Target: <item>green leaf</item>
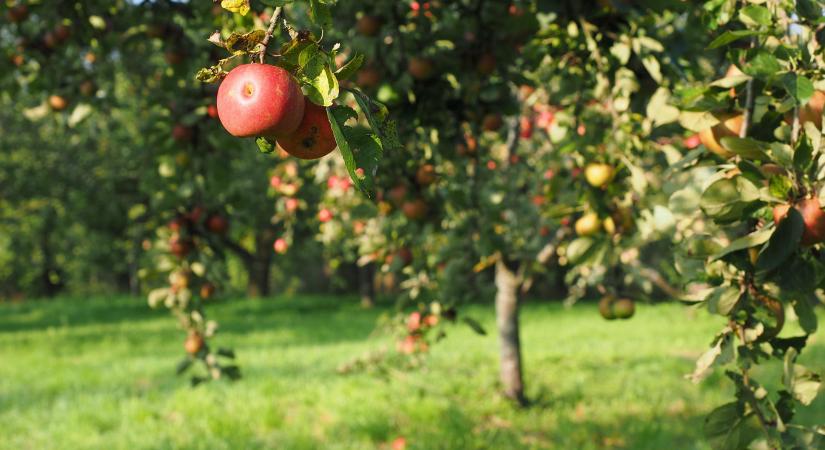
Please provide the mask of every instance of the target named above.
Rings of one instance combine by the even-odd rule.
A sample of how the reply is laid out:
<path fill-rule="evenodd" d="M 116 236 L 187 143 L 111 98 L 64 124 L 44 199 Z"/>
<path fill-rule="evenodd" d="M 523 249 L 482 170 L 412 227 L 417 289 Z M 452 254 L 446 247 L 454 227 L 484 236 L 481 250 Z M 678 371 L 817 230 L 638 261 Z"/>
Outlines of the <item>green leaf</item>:
<path fill-rule="evenodd" d="M 754 247 L 763 244 L 769 240 L 774 231 L 774 227 L 765 227 L 752 233 L 737 239 L 732 242 L 723 250 L 712 258 L 712 261 L 717 260 L 731 253 L 748 248 Z"/>
<path fill-rule="evenodd" d="M 346 122 L 350 119 L 357 119 L 357 113 L 349 107 L 335 106 L 326 110 L 329 118 L 335 139 L 354 184 L 360 191 L 370 198 L 374 197 L 374 178 L 382 152 L 382 148 L 377 137 L 367 131 L 362 130 L 358 132 L 347 126 Z"/>
<path fill-rule="evenodd" d="M 191 358 L 187 356 L 180 360 L 176 367 L 176 375 L 180 375 L 187 371 L 191 366 L 192 365 L 194 360 Z"/>
<path fill-rule="evenodd" d="M 766 272 L 775 269 L 785 262 L 788 257 L 796 251 L 803 232 L 804 225 L 802 217 L 798 211 L 794 208 L 790 208 L 786 218 L 777 225 L 775 231 L 771 237 L 766 248 L 760 253 L 756 265 L 757 272 Z"/>
<path fill-rule="evenodd" d="M 699 132 L 712 127 L 719 123 L 719 119 L 714 116 L 711 112 L 705 111 L 681 111 L 679 118 L 679 122 L 682 127 L 695 132 Z"/>
<path fill-rule="evenodd" d="M 742 405 L 737 402 L 731 402 L 717 408 L 706 417 L 704 425 L 704 434 L 709 443 L 714 450 L 740 450 L 746 448 L 758 436 L 759 427 L 754 414 L 746 414 Z"/>
<path fill-rule="evenodd" d="M 708 309 L 710 313 L 726 316 L 735 308 L 741 298 L 742 293 L 737 286 L 729 286 L 726 288 L 716 290 L 708 299 Z"/>
<path fill-rule="evenodd" d="M 322 0 L 310 0 L 310 18 L 312 22 L 325 28 L 331 24 L 331 14 L 330 7 Z"/>
<path fill-rule="evenodd" d="M 298 59 L 298 63 L 301 68 L 299 72 L 299 79 L 306 88 L 308 97 L 315 103 L 326 107 L 331 106 L 339 94 L 339 89 L 338 80 L 332 72 L 327 55 L 315 45 L 304 48 L 300 53 Z"/>
<path fill-rule="evenodd" d="M 753 30 L 737 30 L 733 31 L 726 31 L 710 43 L 707 48 L 710 49 L 715 49 L 728 44 L 737 40 L 747 37 L 758 35 L 763 33 Z"/>
<path fill-rule="evenodd" d="M 805 333 L 810 334 L 815 333 L 818 327 L 818 319 L 809 299 L 804 297 L 796 299 L 793 303 L 793 308 L 799 320 L 799 324 Z"/>
<path fill-rule="evenodd" d="M 751 26 L 758 25 L 769 27 L 772 23 L 772 16 L 769 10 L 762 6 L 750 5 L 741 9 L 739 13 L 739 20 L 746 25 Z"/>
<path fill-rule="evenodd" d="M 747 74 L 752 76 L 767 77 L 769 78 L 774 76 L 782 70 L 782 66 L 776 57 L 768 51 L 761 49 L 759 49 L 743 68 L 743 71 Z"/>
<path fill-rule="evenodd" d="M 365 60 L 365 56 L 362 54 L 358 54 L 348 61 L 345 65 L 338 69 L 335 73 L 336 76 L 339 81 L 344 80 L 350 79 L 362 66 Z"/>
<path fill-rule="evenodd" d="M 769 191 L 772 196 L 782 199 L 787 198 L 790 192 L 793 188 L 793 184 L 791 180 L 786 176 L 782 175 L 772 175 L 769 181 Z"/>
<path fill-rule="evenodd" d="M 480 323 L 471 317 L 463 316 L 462 321 L 466 324 L 476 333 L 483 336 L 487 335 L 486 331 Z"/>
<path fill-rule="evenodd" d="M 722 365 L 726 364 L 734 359 L 734 342 L 732 333 L 729 328 L 725 328 L 721 334 L 717 338 L 713 346 L 696 360 L 694 371 L 687 377 L 694 383 L 698 383 L 709 375 L 713 368 Z M 713 295 L 717 295 L 715 291 Z"/>
<path fill-rule="evenodd" d="M 256 143 L 258 147 L 260 152 L 265 154 L 269 154 L 274 152 L 276 148 L 276 143 L 274 139 L 263 137 L 256 138 Z"/>
<path fill-rule="evenodd" d="M 769 161 L 770 157 L 765 152 L 769 147 L 769 145 L 750 138 L 729 137 L 722 137 L 720 140 L 721 145 L 726 149 L 746 159 L 753 160 Z"/>
<path fill-rule="evenodd" d="M 732 179 L 723 178 L 711 184 L 703 193 L 700 203 L 700 207 L 708 216 L 721 223 L 740 220 L 747 209 L 755 205 L 760 196 L 758 188 L 749 181 L 743 177 L 736 177 Z"/>
<path fill-rule="evenodd" d="M 795 99 L 798 104 L 803 105 L 807 104 L 813 95 L 814 93 L 814 84 L 806 77 L 793 72 L 789 72 L 782 76 L 782 84 L 786 91 Z"/>

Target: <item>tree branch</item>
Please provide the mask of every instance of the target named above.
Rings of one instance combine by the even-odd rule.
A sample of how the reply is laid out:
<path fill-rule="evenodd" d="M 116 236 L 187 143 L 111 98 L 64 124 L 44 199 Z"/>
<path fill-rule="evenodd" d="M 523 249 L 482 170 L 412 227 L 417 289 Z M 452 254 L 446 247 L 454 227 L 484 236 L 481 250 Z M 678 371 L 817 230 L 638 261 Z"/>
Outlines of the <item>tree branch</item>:
<path fill-rule="evenodd" d="M 259 57 L 261 65 L 264 63 L 267 47 L 271 38 L 273 34 L 277 23 L 282 13 L 282 7 L 276 7 L 270 19 L 269 25 L 264 38 L 262 42 L 263 48 L 261 51 Z"/>

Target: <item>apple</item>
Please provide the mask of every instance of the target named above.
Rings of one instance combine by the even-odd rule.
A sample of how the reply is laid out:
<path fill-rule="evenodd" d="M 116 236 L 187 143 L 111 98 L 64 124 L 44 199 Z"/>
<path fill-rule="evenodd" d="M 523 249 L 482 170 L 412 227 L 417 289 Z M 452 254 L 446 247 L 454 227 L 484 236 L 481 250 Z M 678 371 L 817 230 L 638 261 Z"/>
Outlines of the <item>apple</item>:
<path fill-rule="evenodd" d="M 24 55 L 20 54 L 15 54 L 10 57 L 10 61 L 16 66 L 18 67 L 22 66 L 25 61 Z"/>
<path fill-rule="evenodd" d="M 279 254 L 284 254 L 286 253 L 288 249 L 288 245 L 285 239 L 281 238 L 277 238 L 279 239 L 276 239 L 273 245 L 274 251 Z"/>
<path fill-rule="evenodd" d="M 53 33 L 55 38 L 58 44 L 63 43 L 69 39 L 71 35 L 71 28 L 64 24 L 59 24 L 54 28 Z"/>
<path fill-rule="evenodd" d="M 492 160 L 488 160 L 486 164 L 487 169 L 492 171 L 496 169 L 497 168 L 497 164 L 496 161 Z"/>
<path fill-rule="evenodd" d="M 367 89 L 373 88 L 377 86 L 381 83 L 382 77 L 380 71 L 372 65 L 368 65 L 357 72 L 356 83 L 359 87 Z"/>
<path fill-rule="evenodd" d="M 279 67 L 263 64 L 243 64 L 232 69 L 220 85 L 217 95 L 217 106 L 219 119 L 226 130 L 233 136 L 240 137 L 283 135 L 296 131 L 303 120 L 306 102 L 298 84 L 289 72 Z"/>
<path fill-rule="evenodd" d="M 622 298 L 617 300 L 613 303 L 613 311 L 617 319 L 629 319 L 634 315 L 635 311 L 635 303 L 631 300 L 626 298 Z"/>
<path fill-rule="evenodd" d="M 476 66 L 477 70 L 481 75 L 487 76 L 492 75 L 495 70 L 497 66 L 497 62 L 495 56 L 491 53 L 485 53 L 480 56 Z"/>
<path fill-rule="evenodd" d="M 389 191 L 387 196 L 392 204 L 398 207 L 403 204 L 406 199 L 408 191 L 406 185 L 402 184 L 398 184 Z"/>
<path fill-rule="evenodd" d="M 608 320 L 612 320 L 616 319 L 616 315 L 613 308 L 613 304 L 614 298 L 609 296 L 605 296 L 599 301 L 598 305 L 598 309 L 600 314 L 604 319 Z"/>
<path fill-rule="evenodd" d="M 520 137 L 523 139 L 531 139 L 533 132 L 533 123 L 530 118 L 526 116 L 522 116 L 520 119 Z"/>
<path fill-rule="evenodd" d="M 413 199 L 403 203 L 402 208 L 403 213 L 409 220 L 413 220 L 417 221 L 425 218 L 428 212 L 428 207 L 426 203 L 423 199 Z"/>
<path fill-rule="evenodd" d="M 9 8 L 7 12 L 7 16 L 10 22 L 15 23 L 19 23 L 26 19 L 29 15 L 29 11 L 27 5 L 23 4 L 19 4 Z"/>
<path fill-rule="evenodd" d="M 612 179 L 614 175 L 614 169 L 611 165 L 604 163 L 590 163 L 585 168 L 584 172 L 586 181 L 592 186 L 599 188 L 604 188 Z"/>
<path fill-rule="evenodd" d="M 825 107 L 825 92 L 817 90 L 806 105 L 800 108 L 800 123 L 811 122 L 815 125 L 817 129 L 822 129 L 822 115 L 823 107 Z"/>
<path fill-rule="evenodd" d="M 48 103 L 52 110 L 57 111 L 61 111 L 65 110 L 68 106 L 68 101 L 63 97 L 59 95 L 51 95 L 48 99 Z"/>
<path fill-rule="evenodd" d="M 422 316 L 420 312 L 416 311 L 409 314 L 406 324 L 407 324 L 407 330 L 410 332 L 415 332 L 421 328 L 422 320 Z"/>
<path fill-rule="evenodd" d="M 422 186 L 428 186 L 435 182 L 436 178 L 435 167 L 431 164 L 424 164 L 417 169 L 416 178 L 417 182 Z"/>
<path fill-rule="evenodd" d="M 712 127 L 702 130 L 699 134 L 700 141 L 708 150 L 724 158 L 728 158 L 735 155 L 721 146 L 720 141 L 723 137 L 738 137 L 743 124 L 743 114 L 735 114 L 724 114 L 716 117 L 721 121 Z"/>
<path fill-rule="evenodd" d="M 198 223 L 203 217 L 206 211 L 204 207 L 200 206 L 194 206 L 187 215 L 188 220 L 193 223 Z"/>
<path fill-rule="evenodd" d="M 415 80 L 423 81 L 432 77 L 434 73 L 434 65 L 431 59 L 420 57 L 412 57 L 408 63 L 408 72 Z"/>
<path fill-rule="evenodd" d="M 330 222 L 333 218 L 333 214 L 329 209 L 325 208 L 324 208 L 319 211 L 318 216 L 319 221 L 323 223 Z"/>
<path fill-rule="evenodd" d="M 608 217 L 604 219 L 603 224 L 602 224 L 604 229 L 607 234 L 612 235 L 616 233 L 616 226 L 615 222 L 612 217 Z"/>
<path fill-rule="evenodd" d="M 794 207 L 802 216 L 804 224 L 804 228 L 800 243 L 803 246 L 808 246 L 825 241 L 825 211 L 824 213 L 817 198 L 807 198 L 797 203 Z M 787 204 L 778 205 L 773 208 L 773 214 L 774 222 L 778 225 L 786 217 L 791 205 Z"/>
<path fill-rule="evenodd" d="M 94 95 L 97 90 L 95 83 L 91 80 L 84 80 L 79 86 L 79 90 L 81 94 L 88 97 Z"/>
<path fill-rule="evenodd" d="M 182 124 L 175 124 L 172 130 L 172 136 L 175 141 L 181 143 L 185 143 L 190 141 L 193 136 L 193 132 L 192 128 Z"/>
<path fill-rule="evenodd" d="M 292 213 L 296 211 L 298 209 L 299 203 L 298 199 L 294 198 L 287 198 L 285 201 L 285 208 L 287 212 Z"/>
<path fill-rule="evenodd" d="M 202 337 L 197 332 L 191 332 L 187 337 L 184 344 L 185 351 L 190 355 L 194 355 L 198 353 L 202 350 L 204 345 L 204 341 Z"/>
<path fill-rule="evenodd" d="M 695 148 L 701 144 L 701 139 L 699 134 L 692 134 L 692 135 L 683 139 L 683 144 L 687 150 L 691 150 Z"/>
<path fill-rule="evenodd" d="M 523 101 L 530 97 L 535 91 L 535 87 L 525 84 L 519 86 L 519 98 Z"/>
<path fill-rule="evenodd" d="M 496 131 L 500 129 L 503 124 L 503 120 L 501 115 L 496 113 L 488 113 L 483 117 L 482 124 L 482 128 L 486 131 Z"/>
<path fill-rule="evenodd" d="M 175 234 L 170 238 L 169 243 L 170 252 L 174 255 L 180 258 L 184 258 L 191 252 L 193 248 L 193 244 L 191 239 L 184 238 L 177 234 Z"/>
<path fill-rule="evenodd" d="M 539 207 L 543 205 L 545 200 L 544 196 L 540 194 L 535 194 L 531 199 L 532 204 L 537 207 Z"/>
<path fill-rule="evenodd" d="M 228 220 L 220 214 L 212 214 L 207 218 L 206 222 L 206 226 L 207 230 L 215 234 L 224 234 L 228 231 L 229 224 Z"/>
<path fill-rule="evenodd" d="M 598 216 L 595 212 L 591 212 L 585 214 L 575 222 L 574 226 L 576 233 L 580 236 L 589 236 L 593 235 L 599 231 L 601 227 L 601 222 Z"/>
<path fill-rule="evenodd" d="M 356 25 L 356 29 L 358 33 L 364 36 L 373 37 L 379 33 L 382 23 L 381 19 L 377 17 L 368 15 L 363 15 L 357 20 Z"/>
<path fill-rule="evenodd" d="M 212 297 L 216 290 L 216 286 L 210 282 L 206 282 L 201 286 L 200 291 L 200 297 L 204 299 L 208 299 Z"/>
<path fill-rule="evenodd" d="M 270 179 L 270 186 L 275 189 L 277 189 L 281 186 L 282 182 L 281 178 L 278 176 L 272 176 Z"/>
<path fill-rule="evenodd" d="M 295 157 L 308 160 L 321 158 L 334 150 L 337 146 L 329 120 L 326 109 L 322 106 L 317 105 L 305 99 L 304 116 L 297 129 L 290 133 L 275 136 L 276 140 L 285 151 Z"/>
<path fill-rule="evenodd" d="M 206 112 L 207 116 L 214 119 L 218 118 L 218 110 L 216 105 L 214 104 L 209 104 L 207 107 Z"/>
<path fill-rule="evenodd" d="M 169 221 L 167 225 L 170 230 L 174 232 L 178 232 L 188 225 L 186 219 L 180 216 L 178 216 Z"/>

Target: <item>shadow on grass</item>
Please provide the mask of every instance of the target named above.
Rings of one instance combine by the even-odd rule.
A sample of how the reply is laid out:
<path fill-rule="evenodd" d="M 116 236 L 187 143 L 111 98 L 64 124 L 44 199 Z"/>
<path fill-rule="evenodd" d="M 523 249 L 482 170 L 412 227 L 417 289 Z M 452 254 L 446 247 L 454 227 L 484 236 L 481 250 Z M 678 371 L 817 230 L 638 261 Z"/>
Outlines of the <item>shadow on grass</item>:
<path fill-rule="evenodd" d="M 159 312 L 149 308 L 144 298 L 118 297 L 116 298 L 67 298 L 56 300 L 37 300 L 16 304 L 0 304 L 0 333 L 23 331 L 33 331 L 43 329 L 59 327 L 71 327 L 129 322 L 157 318 Z"/>

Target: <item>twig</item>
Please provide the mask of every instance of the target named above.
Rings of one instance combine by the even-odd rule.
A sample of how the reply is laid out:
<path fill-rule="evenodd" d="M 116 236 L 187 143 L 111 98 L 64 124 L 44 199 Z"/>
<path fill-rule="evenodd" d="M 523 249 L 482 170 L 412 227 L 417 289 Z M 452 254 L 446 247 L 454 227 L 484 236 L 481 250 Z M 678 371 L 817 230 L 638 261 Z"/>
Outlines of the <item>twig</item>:
<path fill-rule="evenodd" d="M 282 13 L 282 7 L 276 7 L 270 19 L 269 25 L 264 38 L 262 42 L 263 47 L 259 55 L 260 63 L 263 64 L 265 59 L 267 47 L 270 40 L 273 34 L 278 21 Z"/>

